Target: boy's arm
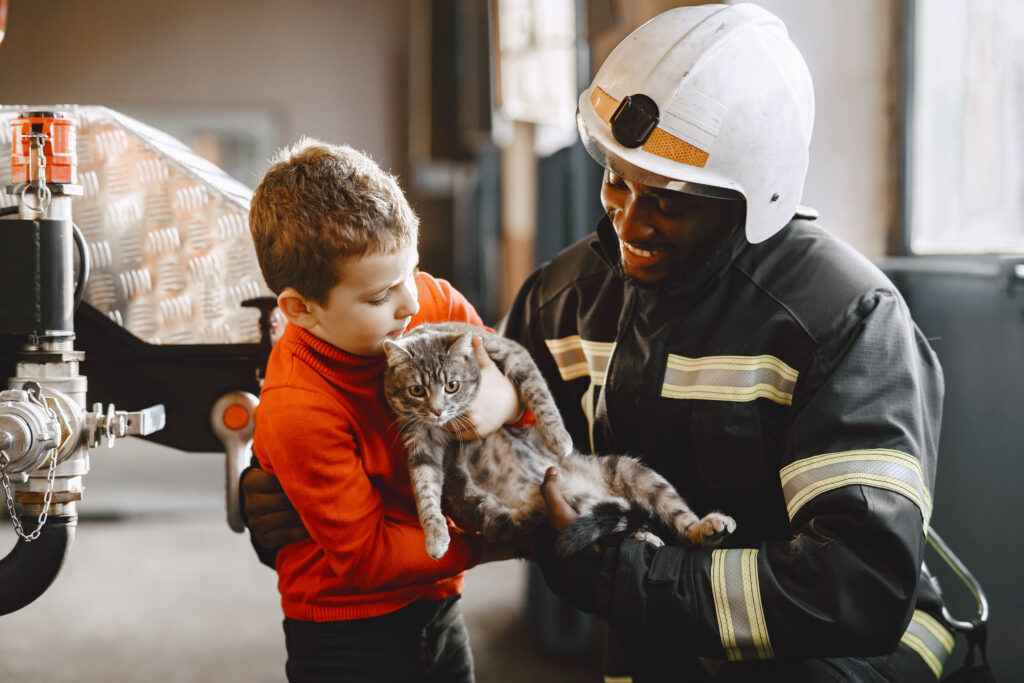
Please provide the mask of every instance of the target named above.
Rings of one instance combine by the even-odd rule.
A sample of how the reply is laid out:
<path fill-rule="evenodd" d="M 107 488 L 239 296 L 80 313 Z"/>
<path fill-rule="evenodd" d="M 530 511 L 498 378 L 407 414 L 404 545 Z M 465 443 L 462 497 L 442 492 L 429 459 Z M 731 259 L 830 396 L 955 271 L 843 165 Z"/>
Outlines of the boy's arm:
<path fill-rule="evenodd" d="M 381 491 L 375 488 L 363 466 L 363 460 L 348 421 L 315 392 L 288 392 L 286 402 L 282 392 L 267 392 L 261 400 L 261 422 L 257 440 L 257 455 L 273 454 L 272 468 L 261 457 L 262 465 L 278 477 L 282 488 L 294 505 L 311 537 L 324 549 L 333 572 L 360 590 L 369 591 L 452 577 L 479 561 L 480 544 L 455 532 L 448 553 L 437 562 L 426 555 L 423 531 L 416 522 L 404 523 L 385 517 Z"/>

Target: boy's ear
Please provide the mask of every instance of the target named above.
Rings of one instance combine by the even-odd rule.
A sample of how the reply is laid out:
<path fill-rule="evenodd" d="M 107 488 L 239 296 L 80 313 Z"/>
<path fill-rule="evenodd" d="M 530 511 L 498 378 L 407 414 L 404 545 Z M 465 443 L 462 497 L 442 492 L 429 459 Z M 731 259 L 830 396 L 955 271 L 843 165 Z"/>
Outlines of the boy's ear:
<path fill-rule="evenodd" d="M 278 296 L 278 306 L 289 322 L 293 323 L 308 330 L 316 326 L 318 321 L 315 312 L 315 303 L 309 300 L 291 287 L 286 287 Z"/>

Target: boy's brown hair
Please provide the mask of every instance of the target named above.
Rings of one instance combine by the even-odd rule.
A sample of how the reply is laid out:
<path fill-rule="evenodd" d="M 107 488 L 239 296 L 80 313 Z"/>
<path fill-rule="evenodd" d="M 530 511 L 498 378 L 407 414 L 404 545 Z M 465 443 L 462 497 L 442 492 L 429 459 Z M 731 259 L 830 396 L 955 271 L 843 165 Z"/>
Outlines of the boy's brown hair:
<path fill-rule="evenodd" d="M 260 266 L 268 286 L 277 294 L 288 286 L 320 305 L 326 304 L 329 291 L 341 280 L 340 262 L 348 257 L 394 253 L 417 242 L 418 220 L 394 177 L 380 168 L 370 157 L 348 146 L 328 144 L 305 136 L 298 142 L 278 152 L 252 198 L 249 222 Z"/>

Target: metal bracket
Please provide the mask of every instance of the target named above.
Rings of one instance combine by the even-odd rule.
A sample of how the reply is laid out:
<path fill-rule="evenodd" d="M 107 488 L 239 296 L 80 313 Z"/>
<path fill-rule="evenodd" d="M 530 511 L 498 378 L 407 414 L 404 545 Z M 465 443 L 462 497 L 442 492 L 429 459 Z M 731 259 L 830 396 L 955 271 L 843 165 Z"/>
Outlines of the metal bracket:
<path fill-rule="evenodd" d="M 224 445 L 226 457 L 226 501 L 228 526 L 234 531 L 240 533 L 246 531 L 240 508 L 239 481 L 242 472 L 248 465 L 251 458 L 256 408 L 259 402 L 258 398 L 249 392 L 235 391 L 224 395 L 215 403 L 211 411 L 211 427 Z"/>

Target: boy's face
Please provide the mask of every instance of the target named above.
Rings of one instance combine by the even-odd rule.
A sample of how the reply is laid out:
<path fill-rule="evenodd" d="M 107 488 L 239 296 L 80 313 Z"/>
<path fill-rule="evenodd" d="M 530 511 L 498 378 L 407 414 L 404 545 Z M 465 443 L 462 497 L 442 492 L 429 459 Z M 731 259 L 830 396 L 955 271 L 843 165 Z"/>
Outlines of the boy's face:
<path fill-rule="evenodd" d="M 419 309 L 416 286 L 413 278 L 418 261 L 418 252 L 414 245 L 394 254 L 377 254 L 348 258 L 341 265 L 342 280 L 330 290 L 325 306 L 307 302 L 310 313 L 311 325 L 300 324 L 317 337 L 349 353 L 362 356 L 373 356 L 383 354 L 383 340 L 400 336 Z"/>

